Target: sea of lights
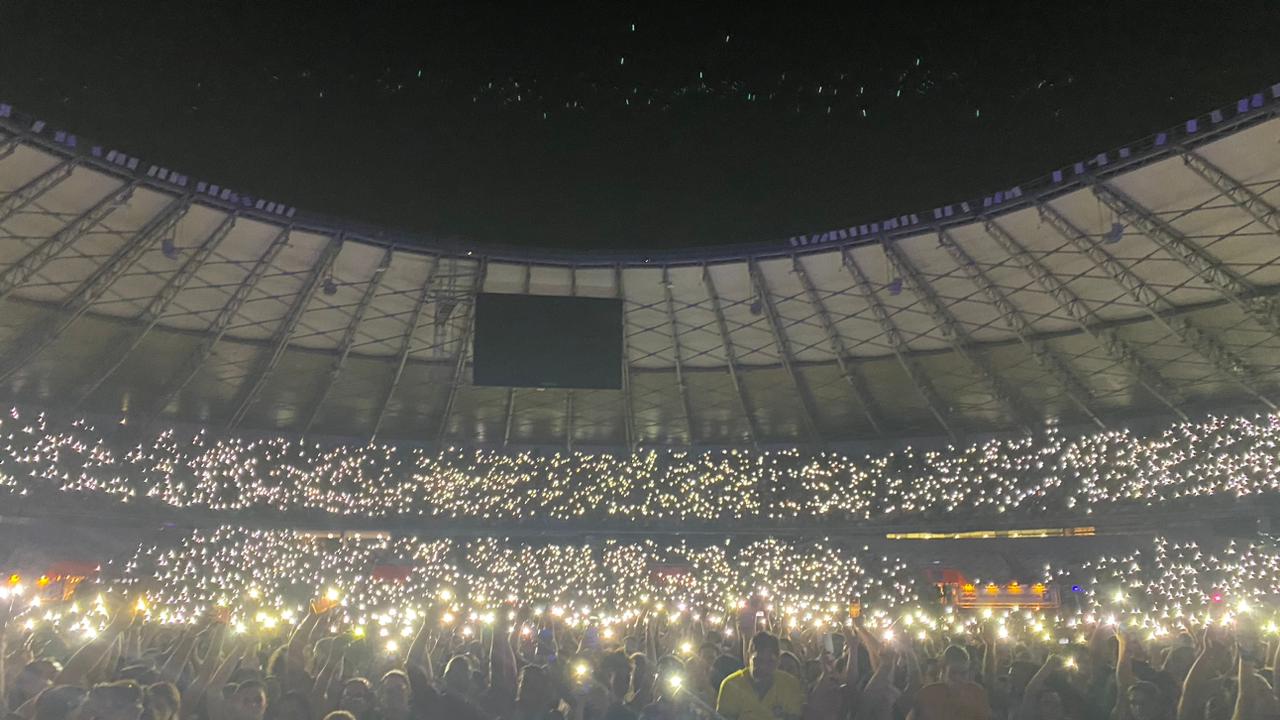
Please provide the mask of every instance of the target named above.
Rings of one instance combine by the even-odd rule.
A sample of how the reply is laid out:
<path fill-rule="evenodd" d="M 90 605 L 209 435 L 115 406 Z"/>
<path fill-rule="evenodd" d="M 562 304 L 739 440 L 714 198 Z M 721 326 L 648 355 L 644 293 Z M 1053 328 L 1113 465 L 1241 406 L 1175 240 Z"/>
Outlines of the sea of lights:
<path fill-rule="evenodd" d="M 442 518 L 497 524 L 520 522 L 712 522 L 749 519 L 776 523 L 791 520 L 870 521 L 963 514 L 965 518 L 1065 513 L 1076 514 L 1215 496 L 1229 498 L 1280 491 L 1280 414 L 1212 418 L 1174 425 L 1149 436 L 1121 430 L 1069 436 L 1050 426 L 1039 435 L 924 451 L 913 449 L 857 457 L 833 452 L 655 449 L 629 454 L 514 451 L 451 448 L 438 451 L 381 444 L 349 445 L 319 444 L 289 437 L 217 438 L 205 432 L 165 431 L 142 439 L 82 420 L 63 422 L 15 409 L 0 421 L 0 485 L 20 494 L 48 490 L 109 495 L 120 500 L 217 511 L 264 511 L 380 518 Z"/>

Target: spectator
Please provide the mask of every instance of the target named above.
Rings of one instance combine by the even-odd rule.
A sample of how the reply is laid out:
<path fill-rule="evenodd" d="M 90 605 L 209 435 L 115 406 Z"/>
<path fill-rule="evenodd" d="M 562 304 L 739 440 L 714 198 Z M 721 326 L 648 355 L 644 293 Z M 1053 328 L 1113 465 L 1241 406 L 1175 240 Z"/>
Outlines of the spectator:
<path fill-rule="evenodd" d="M 801 715 L 804 703 L 804 691 L 798 678 L 778 669 L 781 652 L 778 639 L 768 632 L 760 631 L 751 638 L 748 651 L 749 655 L 747 668 L 727 676 L 721 685 L 715 711 L 729 720 L 797 720 Z"/>
<path fill-rule="evenodd" d="M 991 711 L 986 692 L 979 684 L 970 681 L 970 656 L 963 646 L 951 645 L 944 651 L 942 659 L 942 681 L 923 686 L 918 695 L 907 720 L 990 720 Z"/>

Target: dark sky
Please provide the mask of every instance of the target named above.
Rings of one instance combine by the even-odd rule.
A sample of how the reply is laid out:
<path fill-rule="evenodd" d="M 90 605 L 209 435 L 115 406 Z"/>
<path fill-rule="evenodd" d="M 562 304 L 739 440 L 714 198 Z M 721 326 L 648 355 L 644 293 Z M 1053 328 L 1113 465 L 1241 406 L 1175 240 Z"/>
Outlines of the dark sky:
<path fill-rule="evenodd" d="M 663 248 L 764 241 L 919 210 L 1015 184 L 1280 81 L 1280 2 L 1089 2 L 969 4 L 845 3 L 800 10 L 787 3 L 605 3 L 324 2 L 0 0 L 0 100 L 78 134 L 205 179 L 323 213 L 433 237 L 549 247 Z"/>

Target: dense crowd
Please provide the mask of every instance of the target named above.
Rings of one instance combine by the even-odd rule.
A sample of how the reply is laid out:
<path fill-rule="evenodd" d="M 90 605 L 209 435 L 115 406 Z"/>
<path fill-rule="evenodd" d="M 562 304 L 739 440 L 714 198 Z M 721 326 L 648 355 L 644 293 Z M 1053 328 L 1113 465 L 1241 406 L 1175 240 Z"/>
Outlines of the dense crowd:
<path fill-rule="evenodd" d="M 14 412 L 1 421 L 0 482 L 13 495 L 79 496 L 209 511 L 229 523 L 206 530 L 164 530 L 84 579 L 41 576 L 21 567 L 0 586 L 0 692 L 13 720 L 598 720 L 775 719 L 1213 720 L 1280 717 L 1280 547 L 1265 535 L 1247 542 L 1161 537 L 1134 549 L 1122 544 L 1090 561 L 1049 563 L 1012 578 L 966 578 L 973 587 L 1010 580 L 1055 591 L 1043 602 L 964 607 L 954 580 L 947 586 L 898 553 L 837 538 L 746 538 L 730 532 L 734 520 L 884 520 L 908 516 L 1089 513 L 1107 508 L 1275 492 L 1280 416 L 1206 419 L 1145 436 L 1119 431 L 1068 437 L 1051 427 L 1038 437 L 858 458 L 832 453 L 654 450 L 628 455 L 324 445 L 287 438 L 216 438 L 169 431 L 143 441 L 125 430 Z M 449 537 L 256 529 L 230 523 L 233 511 L 282 510 L 286 516 L 426 517 L 514 523 L 539 518 L 590 525 L 603 519 L 725 522 L 726 532 L 675 540 L 607 538 L 519 540 L 501 536 Z"/>
<path fill-rule="evenodd" d="M 942 450 L 907 449 L 876 456 L 853 457 L 833 452 L 650 449 L 632 454 L 497 451 L 453 448 L 438 451 L 381 444 L 351 445 L 322 444 L 286 437 L 214 437 L 202 431 L 168 431 L 140 440 L 121 427 L 98 428 L 88 421 L 56 422 L 43 414 L 12 411 L 0 420 L 0 485 L 19 493 L 58 491 L 105 494 L 121 499 L 216 511 L 263 511 L 382 518 L 441 518 L 507 525 L 524 522 L 634 523 L 755 521 L 876 521 L 963 513 L 965 517 L 1089 512 L 1213 497 L 1231 498 L 1280 490 L 1280 415 L 1217 417 L 1175 425 L 1150 436 L 1119 430 L 1069 437 L 1050 425 L 1039 436 L 994 440 Z"/>
<path fill-rule="evenodd" d="M 101 574 L 69 589 L 47 579 L 12 577 L 0 590 L 6 701 L 14 717 L 29 720 L 429 720 L 436 718 L 574 719 L 795 718 L 825 719 L 1040 718 L 1268 718 L 1280 715 L 1275 672 L 1280 646 L 1280 549 L 1267 538 L 1207 546 L 1158 538 L 1146 546 L 1072 567 L 1046 566 L 1032 581 L 1080 584 L 1057 607 L 964 609 L 948 602 L 902 559 L 826 541 L 726 540 L 701 545 L 599 540 L 581 544 L 525 543 L 490 537 L 465 541 L 382 536 L 360 537 L 226 528 L 180 534 L 104 565 Z"/>

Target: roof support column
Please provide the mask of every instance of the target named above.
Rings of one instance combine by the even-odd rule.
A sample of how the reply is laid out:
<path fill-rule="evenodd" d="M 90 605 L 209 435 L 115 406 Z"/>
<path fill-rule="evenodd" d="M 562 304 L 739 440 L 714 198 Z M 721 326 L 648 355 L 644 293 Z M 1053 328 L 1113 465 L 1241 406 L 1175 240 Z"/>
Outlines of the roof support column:
<path fill-rule="evenodd" d="M 664 266 L 662 270 L 662 281 L 664 289 L 670 329 L 673 343 L 674 364 L 678 388 L 680 393 L 687 426 L 687 441 L 689 445 L 694 445 L 694 418 L 683 367 L 682 350 L 679 332 L 676 319 L 674 301 L 669 274 L 669 268 Z"/>
<path fill-rule="evenodd" d="M 1178 390 L 1147 365 L 1135 351 L 1112 330 L 1094 328 L 1102 321 L 1087 307 L 1072 290 L 1029 253 L 1006 231 L 997 222 L 989 220 L 984 225 L 988 235 L 998 243 L 1004 251 L 1014 258 L 1045 292 L 1052 296 L 1063 310 L 1120 366 L 1157 399 L 1168 407 L 1179 417 L 1185 420 L 1186 416 L 1180 407 L 1185 401 Z"/>
<path fill-rule="evenodd" d="M 854 260 L 847 247 L 841 249 L 842 263 L 852 276 L 861 295 L 872 311 L 896 358 L 931 413 L 948 436 L 953 442 L 957 440 L 956 434 L 947 419 L 946 407 L 929 380 L 918 367 L 910 355 L 910 349 L 882 303 L 878 299 L 866 275 Z"/>
<path fill-rule="evenodd" d="M 4 300 L 17 288 L 87 232 L 95 227 L 116 209 L 128 201 L 137 187 L 137 183 L 127 183 L 98 202 L 56 233 L 0 273 L 0 301 Z"/>
<path fill-rule="evenodd" d="M 1034 425 L 1022 399 L 997 376 L 985 359 L 972 350 L 973 341 L 944 305 L 930 286 L 893 242 L 884 239 L 881 244 L 896 273 L 908 282 L 917 298 L 922 303 L 957 356 L 966 361 L 976 369 L 993 397 L 1013 423 L 1028 434 Z"/>
<path fill-rule="evenodd" d="M 121 275 L 127 272 L 162 235 L 172 229 L 188 211 L 192 200 L 189 195 L 174 200 L 120 247 L 100 266 L 93 271 L 61 305 L 58 322 L 51 326 L 43 324 L 31 329 L 27 335 L 15 343 L 17 351 L 0 361 L 0 382 L 31 361 L 53 343 L 93 305 Z"/>
<path fill-rule="evenodd" d="M 566 444 L 566 449 L 571 452 L 573 448 L 574 416 L 575 410 L 574 404 L 575 400 L 573 388 L 569 388 L 566 393 L 565 404 Z M 570 297 L 577 297 L 577 287 L 576 266 L 571 265 L 569 269 L 570 275 Z"/>
<path fill-rule="evenodd" d="M 477 297 L 483 290 L 488 267 L 488 257 L 482 257 L 478 269 L 471 295 L 471 305 L 464 333 L 460 340 L 455 366 L 449 387 L 441 423 L 437 437 L 438 443 L 442 445 L 448 429 L 451 416 L 466 365 L 466 361 L 469 349 L 474 333 L 476 318 L 475 310 Z"/>
<path fill-rule="evenodd" d="M 419 295 L 410 314 L 396 357 L 396 365 L 389 383 L 378 406 L 378 411 L 375 417 L 370 434 L 370 441 L 376 439 L 386 415 L 390 402 L 401 379 L 412 347 L 412 341 L 420 325 L 422 313 L 429 299 L 434 281 L 444 260 L 437 256 L 428 270 Z"/>
<path fill-rule="evenodd" d="M 1205 283 L 1215 288 L 1226 299 L 1239 307 L 1258 323 L 1275 335 L 1280 336 L 1280 314 L 1271 300 L 1254 296 L 1256 289 L 1241 276 L 1161 219 L 1122 192 L 1102 182 L 1094 180 L 1091 184 L 1094 194 L 1111 209 L 1134 226 Z"/>
<path fill-rule="evenodd" d="M 616 296 L 622 304 L 621 320 L 622 328 L 622 345 L 621 376 L 624 423 L 624 437 L 628 451 L 634 452 L 636 448 L 635 429 L 631 384 L 631 376 L 629 358 L 629 337 L 626 304 L 626 297 L 623 279 L 623 270 L 621 264 L 614 267 Z"/>
<path fill-rule="evenodd" d="M 157 324 L 172 302 L 199 270 L 222 241 L 234 229 L 239 213 L 230 213 L 223 221 L 190 256 L 151 301 L 135 322 L 143 327 L 140 333 L 129 332 L 133 339 L 116 342 L 104 356 L 111 358 L 89 386 L 78 395 L 75 406 L 79 407 L 110 377 L 118 370 L 133 351 L 138 347 Z"/>
<path fill-rule="evenodd" d="M 1196 174 L 1264 226 L 1276 234 L 1280 236 L 1280 211 L 1252 190 L 1199 154 L 1184 148 L 1181 152 L 1185 164 Z"/>
<path fill-rule="evenodd" d="M 881 437 L 884 433 L 880 417 L 881 411 L 871 395 L 864 380 L 855 368 L 851 367 L 849 353 L 831 318 L 830 314 L 799 257 L 793 254 L 792 259 L 793 268 L 826 334 L 840 372 L 852 390 L 874 432 Z"/>
<path fill-rule="evenodd" d="M 0 198 L 0 223 L 5 222 L 13 215 L 71 175 L 80 162 L 77 158 L 68 158 L 23 185 Z"/>
<path fill-rule="evenodd" d="M 372 277 L 368 282 L 365 289 L 339 344 L 339 352 L 332 364 L 321 389 L 313 404 L 303 428 L 303 435 L 309 434 L 322 406 L 330 393 L 334 384 L 344 367 L 355 340 L 358 328 L 378 291 L 394 256 L 394 246 L 387 248 L 381 262 L 375 269 Z"/>
<path fill-rule="evenodd" d="M 148 424 L 157 416 L 161 414 L 194 377 L 210 356 L 252 291 L 260 281 L 290 238 L 292 226 L 282 228 L 238 286 L 204 335 L 202 343 L 186 360 L 183 365 L 164 387 L 158 402 L 149 412 Z"/>
<path fill-rule="evenodd" d="M 513 387 L 507 389 L 504 417 L 503 448 L 509 444 L 514 412 L 514 408 L 516 393 L 516 389 Z M 527 263 L 524 267 L 524 274 L 522 292 L 526 295 L 530 294 L 532 265 Z"/>
<path fill-rule="evenodd" d="M 731 380 L 740 402 L 741 409 L 747 422 L 748 438 L 753 446 L 758 447 L 759 433 L 753 408 L 742 384 L 735 351 L 723 313 L 719 297 L 707 265 L 702 264 L 702 276 L 716 320 L 725 354 Z"/>
<path fill-rule="evenodd" d="M 305 284 L 295 298 L 287 315 L 277 330 L 272 340 L 272 351 L 255 375 L 247 391 L 242 396 L 235 411 L 227 424 L 227 430 L 234 430 L 242 420 L 282 358 L 302 316 L 305 313 L 324 277 L 328 275 L 342 247 L 344 239 L 341 234 L 332 238 L 323 250 Z"/>
<path fill-rule="evenodd" d="M 23 138 L 18 133 L 4 137 L 0 142 L 0 162 L 13 154 L 21 144 Z"/>
<path fill-rule="evenodd" d="M 812 440 L 823 443 L 823 438 L 818 428 L 811 392 L 797 372 L 789 341 L 763 275 L 755 258 L 749 256 L 747 260 L 748 269 L 757 292 L 763 302 L 763 306 L 785 371 L 791 380 L 800 400 L 802 411 L 802 418 L 807 433 Z"/>
<path fill-rule="evenodd" d="M 1147 312 L 1152 319 L 1212 364 L 1222 375 L 1231 379 L 1272 409 L 1276 408 L 1275 404 L 1258 389 L 1256 372 L 1209 334 L 1193 326 L 1187 320 L 1165 312 L 1175 307 L 1164 295 L 1150 286 L 1134 272 L 1047 203 L 1038 204 L 1039 215 L 1077 250 L 1089 258 L 1098 269 L 1104 272 Z"/>
<path fill-rule="evenodd" d="M 1099 428 L 1106 429 L 1106 425 L 1091 404 L 1092 393 L 1071 371 L 1063 360 L 1042 341 L 1035 339 L 1035 333 L 1021 313 L 1006 296 L 987 276 L 977 264 L 946 230 L 940 229 L 938 235 L 940 244 L 947 250 L 957 264 L 996 308 L 1007 326 L 1031 352 L 1040 366 L 1050 372 L 1062 386 L 1066 394 Z"/>

